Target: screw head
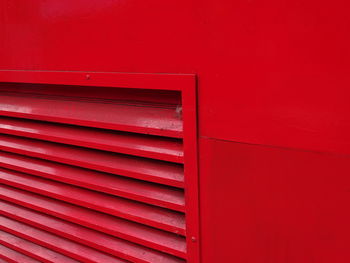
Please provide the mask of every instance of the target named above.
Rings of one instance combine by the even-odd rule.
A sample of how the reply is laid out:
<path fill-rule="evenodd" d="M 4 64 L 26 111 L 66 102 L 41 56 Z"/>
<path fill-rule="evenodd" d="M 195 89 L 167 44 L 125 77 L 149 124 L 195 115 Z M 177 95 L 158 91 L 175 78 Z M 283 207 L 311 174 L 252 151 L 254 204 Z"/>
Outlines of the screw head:
<path fill-rule="evenodd" d="M 87 81 L 88 80 L 92 77 L 88 74 L 86 76 Z"/>

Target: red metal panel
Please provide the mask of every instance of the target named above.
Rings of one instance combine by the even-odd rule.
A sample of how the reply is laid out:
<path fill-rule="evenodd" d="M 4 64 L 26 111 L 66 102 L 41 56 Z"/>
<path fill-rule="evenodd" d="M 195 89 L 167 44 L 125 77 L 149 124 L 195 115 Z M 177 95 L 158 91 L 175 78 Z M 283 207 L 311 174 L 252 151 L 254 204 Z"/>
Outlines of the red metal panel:
<path fill-rule="evenodd" d="M 201 207 L 203 250 L 203 263 L 222 262 L 258 262 L 327 263 L 331 262 L 344 263 L 350 262 L 349 246 L 350 242 L 350 214 L 347 208 L 350 201 L 350 157 L 346 156 L 287 149 L 222 141 L 213 139 L 200 139 L 200 147 L 204 151 L 201 157 L 202 168 L 201 173 Z M 218 180 L 213 174 L 220 175 L 222 180 Z"/>
<path fill-rule="evenodd" d="M 269 154 L 270 147 L 264 147 L 252 157 L 241 158 L 245 151 L 236 149 L 236 142 L 272 145 L 348 155 L 350 147 L 350 123 L 348 102 L 350 77 L 348 64 L 349 58 L 349 3 L 342 0 L 329 1 L 277 0 L 255 1 L 240 0 L 176 1 L 111 1 L 107 0 L 43 1 L 4 0 L 0 2 L 0 33 L 3 38 L 0 50 L 0 65 L 2 69 L 119 72 L 175 72 L 196 73 L 199 77 L 199 132 L 204 140 L 214 141 L 211 145 L 200 145 L 202 160 L 200 167 L 203 174 L 200 181 L 203 213 L 203 260 L 210 263 L 223 262 L 285 262 L 320 261 L 340 263 L 348 262 L 349 241 L 338 233 L 348 227 L 346 208 L 350 202 L 328 202 L 323 191 L 332 183 L 342 190 L 349 165 L 338 156 L 337 161 L 321 157 L 312 153 L 303 159 L 303 152 L 285 151 L 279 156 Z M 288 174 L 287 166 L 300 181 L 295 187 L 299 190 L 305 180 L 317 181 L 320 173 L 325 178 L 327 170 L 332 177 L 328 184 L 311 186 L 302 193 L 304 197 L 314 196 L 324 203 L 297 210 L 296 206 L 304 207 L 302 201 L 287 202 L 279 196 L 284 188 L 270 187 L 274 181 L 279 185 L 281 176 Z M 2 81 L 14 81 L 50 83 L 41 73 L 25 72 L 21 76 L 14 72 L 3 72 Z M 312 212 L 323 222 L 329 220 L 323 213 L 325 204 L 334 209 L 333 215 L 345 214 L 314 230 L 312 223 L 305 228 L 305 221 Z M 61 80 L 56 78 L 57 84 L 68 83 L 86 85 L 87 72 L 74 73 L 66 72 Z M 283 211 L 294 210 L 300 220 L 291 223 L 288 217 L 282 217 L 270 207 L 279 200 L 285 206 L 277 206 Z M 140 74 L 133 83 L 143 88 L 160 87 L 148 79 L 146 74 Z M 126 88 L 130 83 L 126 73 L 104 82 L 122 82 Z M 176 79 L 162 84 L 171 88 L 180 86 Z M 266 192 L 249 184 L 256 182 L 266 186 Z M 246 178 L 252 178 L 243 189 L 238 188 Z M 297 199 L 300 194 L 289 189 L 288 194 Z M 97 85 L 95 76 L 91 75 L 91 85 Z M 277 200 L 261 198 L 276 194 Z M 286 246 L 277 245 L 279 239 L 285 240 Z M 268 223 L 260 214 L 270 217 Z M 258 165 L 250 171 L 249 165 Z M 232 143 L 225 143 L 219 140 L 228 140 Z M 245 205 L 248 198 L 251 205 Z M 323 241 L 329 245 L 319 245 Z M 237 213 L 231 214 L 237 208 Z"/>
<path fill-rule="evenodd" d="M 1 51 L 0 68 L 4 69 L 121 72 L 197 73 L 200 79 L 200 103 L 199 114 L 201 135 L 213 138 L 296 147 L 349 153 L 350 134 L 347 97 L 350 80 L 347 63 L 350 57 L 348 50 L 350 39 L 348 32 L 349 22 L 347 10 L 350 4 L 343 0 L 335 0 L 331 6 L 328 1 L 300 0 L 292 2 L 284 0 L 271 0 L 252 2 L 244 0 L 219 0 L 197 1 L 180 0 L 173 2 L 154 0 L 145 2 L 135 1 L 86 0 L 66 1 L 53 0 L 43 3 L 39 2 L 33 4 L 23 0 L 5 0 L 1 3 L 3 10 L 0 31 L 4 41 Z M 78 85 L 87 75 L 83 72 L 75 77 L 63 77 L 62 82 L 75 79 Z M 15 75 L 5 73 L 4 81 L 22 79 Z M 35 76 L 32 81 L 45 81 Z M 148 82 L 143 79 L 136 86 Z M 164 81 L 163 86 L 174 86 Z M 91 82 L 95 79 L 91 74 Z"/>

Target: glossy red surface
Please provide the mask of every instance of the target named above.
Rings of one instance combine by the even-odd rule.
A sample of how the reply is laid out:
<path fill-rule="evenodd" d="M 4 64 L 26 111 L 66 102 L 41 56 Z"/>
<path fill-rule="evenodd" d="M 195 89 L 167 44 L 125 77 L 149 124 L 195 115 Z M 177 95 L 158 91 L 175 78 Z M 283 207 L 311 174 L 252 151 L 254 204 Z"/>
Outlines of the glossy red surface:
<path fill-rule="evenodd" d="M 350 201 L 350 157 L 324 153 L 319 153 L 304 151 L 220 141 L 211 139 L 201 139 L 201 204 L 201 209 L 203 248 L 203 263 L 220 262 L 275 262 L 308 263 L 312 262 L 325 263 L 333 262 L 342 263 L 350 262 L 349 246 L 350 242 L 350 214 L 347 208 Z M 230 253 L 222 253 L 223 249 L 222 245 L 230 249 Z M 211 231 L 206 230 L 210 225 Z"/>
<path fill-rule="evenodd" d="M 45 159 L 79 166 L 134 178 L 138 178 L 174 186 L 183 187 L 184 176 L 183 175 L 183 168 L 177 164 L 165 163 L 156 161 L 150 162 L 142 158 L 138 159 L 129 157 L 124 155 L 115 154 L 115 155 L 109 153 L 86 149 L 36 140 L 30 140 L 18 137 L 5 135 L 0 135 L 0 146 L 2 150 L 29 156 L 41 158 Z"/>
<path fill-rule="evenodd" d="M 166 135 L 177 138 L 182 136 L 182 121 L 173 114 L 173 109 L 164 109 L 147 107 L 138 107 L 123 105 L 104 103 L 97 103 L 93 104 L 88 102 L 63 100 L 55 100 L 51 98 L 44 98 L 9 95 L 5 94 L 0 95 L 1 104 L 0 105 L 0 114 L 4 116 L 30 118 L 35 118 L 41 120 L 62 122 L 77 125 L 82 125 L 109 129 L 113 129 L 157 135 Z"/>
<path fill-rule="evenodd" d="M 7 233 L 3 231 L 0 231 L 0 243 L 12 249 L 20 251 L 22 253 L 40 261 L 40 262 L 53 263 L 57 262 L 68 263 L 78 263 L 79 261 L 74 260 L 50 250 L 43 247 L 35 244 L 24 239 L 18 238 L 17 236 Z"/>
<path fill-rule="evenodd" d="M 337 151 L 347 151 L 350 141 L 347 95 L 350 79 L 347 65 L 350 55 L 348 48 L 350 37 L 347 31 L 350 24 L 347 11 L 349 4 L 342 0 L 335 0 L 332 5 L 325 1 L 292 1 L 270 0 L 262 2 L 239 0 L 181 1 L 171 2 L 156 0 L 144 2 L 132 0 L 127 1 L 95 0 L 64 1 L 56 0 L 34 3 L 23 0 L 6 0 L 1 2 L 2 13 L 1 26 L 2 43 L 0 69 L 123 72 L 197 73 L 200 79 L 199 98 L 200 131 L 203 135 L 221 139 Z"/>
<path fill-rule="evenodd" d="M 175 233 L 184 234 L 185 232 L 185 226 L 184 217 L 182 214 L 153 206 L 149 206 L 121 198 L 108 195 L 56 182 L 49 180 L 38 178 L 33 178 L 28 175 L 0 168 L 1 174 L 0 181 L 1 183 L 40 194 L 46 195 L 54 198 L 75 204 L 89 207 L 102 212 L 108 213 L 113 215 L 131 220 Z"/>
<path fill-rule="evenodd" d="M 199 233 L 196 134 L 196 96 L 194 75 L 144 74 L 118 73 L 89 73 L 88 78 L 81 72 L 15 71 L 1 71 L 2 80 L 20 82 L 24 83 L 2 83 L 1 87 L 3 104 L 0 105 L 0 113 L 3 117 L 1 141 L 1 166 L 8 169 L 1 169 L 1 183 L 26 191 L 49 197 L 53 205 L 57 199 L 79 206 L 103 212 L 123 219 L 116 219 L 115 223 L 119 222 L 114 232 L 123 240 L 134 242 L 142 246 L 130 246 L 126 251 L 120 250 L 118 256 L 134 262 L 173 261 L 198 261 L 199 253 Z M 38 205 L 40 199 L 31 198 L 31 204 L 5 195 L 1 196 L 8 201 L 28 207 L 42 213 L 52 214 L 73 222 L 79 222 L 79 216 L 69 216 L 68 210 L 61 207 L 57 212 Z M 179 80 L 170 83 L 170 90 L 157 90 L 163 88 L 164 80 Z M 180 159 L 168 154 L 175 151 L 187 153 Z M 89 85 L 104 85 L 106 80 L 113 81 L 107 85 L 113 88 L 89 87 Z M 98 242 L 92 241 L 88 245 L 103 251 Z M 49 223 L 51 228 L 55 221 L 45 221 L 41 226 Z M 84 221 L 84 225 L 91 229 L 96 227 Z M 139 90 L 151 84 L 152 90 Z M 42 84 L 31 84 L 26 81 L 34 81 Z M 97 240 L 106 239 L 108 236 L 100 236 Z M 156 251 L 162 252 L 154 259 Z M 138 224 L 126 223 L 126 219 Z M 90 108 L 87 112 L 82 105 Z M 71 86 L 78 83 L 84 86 Z M 182 133 L 183 122 L 186 127 Z M 93 217 L 97 213 L 88 213 Z M 109 223 L 105 219 L 99 222 Z M 8 213 L 1 208 L 1 213 Z M 72 107 L 65 108 L 69 103 Z M 182 137 L 177 139 L 168 137 Z M 35 176 L 47 178 L 41 179 Z M 144 118 L 147 114 L 149 119 Z"/>
<path fill-rule="evenodd" d="M 150 262 L 159 263 L 167 262 L 172 263 L 177 263 L 184 262 L 184 260 L 167 255 L 155 250 L 154 251 L 124 240 L 112 237 L 108 235 L 74 224 L 49 216 L 45 215 L 23 208 L 2 202 L 1 205 L 1 209 L 6 216 L 28 224 L 45 230 L 51 233 L 59 234 L 68 239 L 73 240 L 86 245 L 96 247 L 96 248 L 116 256 L 125 258 L 131 262 L 140 263 Z M 12 226 L 12 222 L 5 217 L 1 217 L 0 221 L 4 224 L 4 228 Z M 18 229 L 13 229 L 13 231 L 18 231 Z"/>
<path fill-rule="evenodd" d="M 79 168 L 38 159 L 34 159 L 19 155 L 0 151 L 0 163 L 2 167 L 17 171 L 31 174 L 35 176 L 39 176 L 70 184 L 92 189 L 98 191 L 123 197 L 151 204 L 173 209 L 179 211 L 184 211 L 185 202 L 184 198 L 184 194 L 182 190 L 160 185 L 131 179 L 110 174 L 100 173 Z"/>
<path fill-rule="evenodd" d="M 134 135 L 129 133 L 114 132 L 107 130 L 96 129 L 51 123 L 26 120 L 25 119 L 19 120 L 12 118 L 0 117 L 0 132 L 7 134 L 32 138 L 74 145 L 127 154 L 175 162 L 183 163 L 183 151 L 181 141 L 168 138 L 161 138 L 153 136 Z"/>
<path fill-rule="evenodd" d="M 3 200 L 6 200 L 28 208 L 32 208 L 38 211 L 70 221 L 80 225 L 84 226 L 118 237 L 143 245 L 149 246 L 156 249 L 181 257 L 185 257 L 186 251 L 186 242 L 184 237 L 175 236 L 164 231 L 158 231 L 154 229 L 150 229 L 142 225 L 138 224 L 102 213 L 99 213 L 93 210 L 84 208 L 28 192 L 6 186 L 0 186 L 0 195 Z"/>
<path fill-rule="evenodd" d="M 16 251 L 9 248 L 5 246 L 1 245 L 0 246 L 0 258 L 4 259 L 6 263 L 16 263 L 21 262 L 36 263 L 40 263 L 40 261 L 33 259 Z"/>
<path fill-rule="evenodd" d="M 77 243 L 65 238 L 59 237 L 47 231 L 36 228 L 31 226 L 12 219 L 7 217 L 0 217 L 1 222 L 0 229 L 7 232 L 48 248 L 63 254 L 69 256 L 82 262 L 86 262 L 91 263 L 95 262 L 104 263 L 102 262 L 111 263 L 126 263 L 126 261 L 120 260 L 110 255 L 103 253 L 84 245 Z M 31 261 L 19 260 L 15 261 L 15 263 L 22 262 L 29 262 Z M 5 254 L 0 253 L 0 255 L 13 255 L 6 252 Z"/>
<path fill-rule="evenodd" d="M 8 262 L 0 258 L 0 263 L 8 263 Z"/>
<path fill-rule="evenodd" d="M 198 76 L 199 152 L 201 211 L 201 254 L 203 263 L 231 262 L 242 263 L 300 263 L 321 262 L 348 263 L 350 246 L 348 223 L 349 219 L 348 179 L 350 146 L 349 69 L 350 20 L 348 14 L 349 2 L 343 0 L 327 1 L 280 0 L 250 1 L 245 0 L 137 1 L 86 0 L 68 1 L 57 0 L 45 1 L 4 0 L 0 2 L 0 33 L 2 37 L 0 52 L 0 68 L 4 70 L 46 70 L 116 72 L 193 73 Z M 141 75 L 135 82 L 143 88 L 153 86 Z M 3 81 L 22 80 L 3 71 L 0 75 Z M 28 73 L 33 82 L 46 83 L 37 76 Z M 79 85 L 85 83 L 80 77 L 72 82 Z M 170 90 L 180 85 L 175 78 Z M 106 84 L 112 82 L 101 77 Z"/>

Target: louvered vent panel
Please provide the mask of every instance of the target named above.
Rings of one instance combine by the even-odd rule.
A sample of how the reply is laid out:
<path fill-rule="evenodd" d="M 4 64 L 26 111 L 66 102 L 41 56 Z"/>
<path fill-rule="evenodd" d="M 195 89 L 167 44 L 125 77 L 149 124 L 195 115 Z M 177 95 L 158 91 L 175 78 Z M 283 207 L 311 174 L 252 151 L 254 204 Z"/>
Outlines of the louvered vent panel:
<path fill-rule="evenodd" d="M 170 263 L 188 262 L 186 212 L 188 208 L 185 198 L 185 185 L 182 107 L 181 93 L 176 91 L 149 91 L 151 90 L 53 85 L 13 84 L 3 83 L 0 95 L 0 211 L 0 239 L 2 259 L 12 262 L 133 262 Z"/>

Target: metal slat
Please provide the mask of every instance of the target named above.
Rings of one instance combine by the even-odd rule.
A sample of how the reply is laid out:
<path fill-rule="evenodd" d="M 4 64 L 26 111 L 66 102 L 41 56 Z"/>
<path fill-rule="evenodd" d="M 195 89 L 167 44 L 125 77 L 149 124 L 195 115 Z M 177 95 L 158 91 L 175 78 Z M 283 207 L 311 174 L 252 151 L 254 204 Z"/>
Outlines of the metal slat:
<path fill-rule="evenodd" d="M 68 202 L 93 209 L 144 224 L 168 231 L 184 235 L 185 233 L 185 219 L 183 214 L 165 209 L 144 204 L 88 190 L 61 183 L 56 182 L 1 168 L 0 169 L 0 182 L 4 184 L 41 194 Z"/>
<path fill-rule="evenodd" d="M 184 263 L 184 260 L 167 255 L 158 251 L 148 249 L 126 241 L 118 239 L 108 235 L 74 224 L 24 208 L 1 202 L 0 208 L 3 214 L 12 218 L 56 234 L 60 235 L 64 237 L 86 245 L 91 246 L 100 250 L 114 255 L 121 258 L 137 263 Z M 8 226 L 8 222 L 3 217 L 0 220 L 2 226 Z"/>
<path fill-rule="evenodd" d="M 122 260 L 89 247 L 58 236 L 31 226 L 9 218 L 8 217 L 0 216 L 0 229 L 17 236 L 39 245 L 43 246 L 73 258 L 82 262 L 91 263 L 127 263 L 127 261 Z M 25 261 L 16 261 L 16 263 L 21 262 L 27 262 Z"/>
<path fill-rule="evenodd" d="M 115 152 L 168 161 L 183 163 L 183 151 L 181 141 L 162 137 L 147 136 L 128 133 L 124 133 L 106 130 L 89 128 L 55 123 L 34 121 L 23 119 L 0 117 L 0 132 L 3 133 L 27 137 L 74 145 L 98 149 Z"/>
<path fill-rule="evenodd" d="M 10 169 L 39 176 L 58 181 L 115 195 L 163 207 L 183 212 L 185 208 L 184 192 L 180 189 L 176 189 L 166 186 L 132 179 L 93 171 L 52 162 L 10 153 L 0 151 L 0 166 Z"/>
<path fill-rule="evenodd" d="M 109 152 L 95 150 L 79 147 L 64 145 L 32 139 L 27 139 L 15 136 L 4 135 L 0 135 L 0 146 L 2 150 L 30 156 L 70 164 L 96 170 L 139 179 L 179 187 L 184 187 L 184 173 L 182 165 L 170 163 L 137 157 L 133 157 Z"/>
<path fill-rule="evenodd" d="M 0 97 L 0 115 L 14 117 L 18 117 L 48 121 L 52 121 L 77 125 L 118 130 L 125 131 L 173 137 L 178 138 L 182 138 L 182 120 L 176 116 L 175 109 L 143 107 L 115 104 L 65 100 L 61 97 L 51 97 L 49 98 L 12 95 L 6 95 L 2 94 Z"/>
<path fill-rule="evenodd" d="M 182 237 L 155 229 L 147 227 L 101 213 L 88 209 L 80 207 L 56 200 L 28 192 L 5 186 L 0 186 L 0 197 L 4 200 L 32 209 L 76 223 L 102 232 L 146 246 L 180 257 L 185 258 L 186 252 L 186 240 Z"/>
<path fill-rule="evenodd" d="M 186 222 L 191 219 L 185 200 L 183 132 L 182 112 L 178 111 L 177 104 L 183 103 L 184 89 L 177 93 L 177 102 L 170 105 L 167 101 L 160 100 L 158 104 L 143 102 L 143 91 L 136 93 L 141 100 L 118 101 L 107 94 L 102 100 L 99 95 L 102 88 L 91 87 L 95 95 L 90 98 L 81 97 L 85 93 L 79 93 L 69 96 L 70 92 L 66 85 L 66 92 L 62 92 L 61 87 L 57 87 L 57 94 L 50 94 L 52 86 L 48 84 L 35 94 L 27 91 L 27 84 L 23 84 L 22 92 L 5 92 L 0 93 L 0 216 L 0 229 L 17 237 L 17 247 L 7 243 L 16 250 L 43 262 L 55 262 L 44 259 L 44 253 L 35 254 L 33 247 L 38 246 L 50 251 L 84 262 L 184 263 L 193 259 L 191 239 L 186 238 L 186 231 L 191 238 L 196 237 L 191 226 L 186 230 Z M 188 183 L 186 179 L 186 201 L 188 201 Z M 190 213 L 195 206 L 191 205 Z"/>
<path fill-rule="evenodd" d="M 4 259 L 7 263 L 42 263 L 39 261 L 34 259 L 20 253 L 3 245 L 0 245 L 0 258 Z"/>
<path fill-rule="evenodd" d="M 20 238 L 16 236 L 0 230 L 0 243 L 10 248 L 30 257 L 38 260 L 43 262 L 52 263 L 58 263 L 56 262 L 65 263 L 78 263 L 80 262 L 68 257 L 63 255 L 28 241 Z"/>

